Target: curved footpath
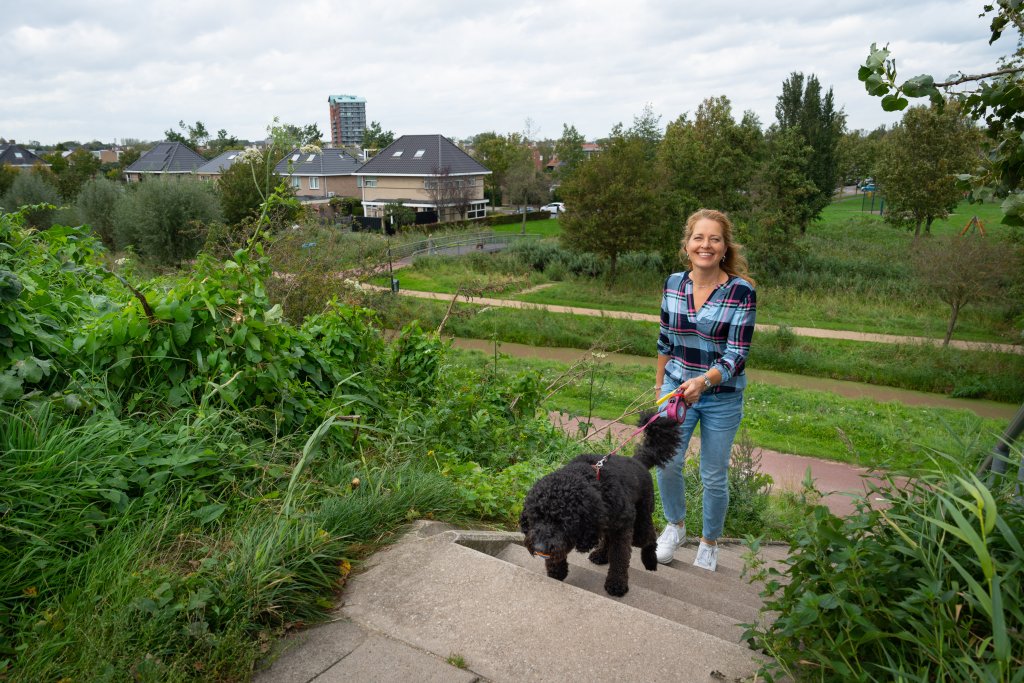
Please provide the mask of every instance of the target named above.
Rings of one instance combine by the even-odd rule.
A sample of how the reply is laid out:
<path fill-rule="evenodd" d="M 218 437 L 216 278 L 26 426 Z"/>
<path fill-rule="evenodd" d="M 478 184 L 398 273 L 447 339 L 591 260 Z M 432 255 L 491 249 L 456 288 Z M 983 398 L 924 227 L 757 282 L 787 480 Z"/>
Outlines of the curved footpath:
<path fill-rule="evenodd" d="M 552 312 L 595 317 L 615 318 L 657 323 L 661 320 L 657 315 L 632 312 L 585 308 L 548 304 L 540 304 L 513 300 L 463 296 L 467 303 L 484 306 L 524 309 L 544 309 Z M 799 327 L 790 327 L 789 329 L 794 335 L 818 338 L 839 339 L 894 344 L 930 344 L 941 347 L 943 340 L 927 337 L 867 333 L 852 331 Z M 950 340 L 949 346 L 966 350 L 991 351 L 1024 355 L 1024 346 L 1018 345 L 958 340 Z M 446 293 L 426 292 L 413 290 L 399 290 L 401 295 L 425 299 L 450 301 L 453 295 Z M 758 331 L 777 331 L 780 327 L 776 325 L 757 324 L 754 328 Z M 381 291 L 388 291 L 387 288 L 371 285 L 363 285 Z"/>

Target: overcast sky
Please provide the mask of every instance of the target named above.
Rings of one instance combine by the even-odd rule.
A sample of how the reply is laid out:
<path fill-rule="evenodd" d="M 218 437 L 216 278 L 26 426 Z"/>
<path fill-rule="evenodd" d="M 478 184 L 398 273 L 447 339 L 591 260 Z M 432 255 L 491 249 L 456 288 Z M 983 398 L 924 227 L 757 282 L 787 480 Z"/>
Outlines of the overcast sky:
<path fill-rule="evenodd" d="M 588 0 L 389 0 L 382 2 L 195 0 L 50 0 L 46 2 L 4 1 L 0 37 L 0 137 L 50 144 L 65 140 L 159 139 L 180 120 L 203 121 L 212 133 L 222 128 L 240 138 L 261 139 L 273 117 L 301 125 L 315 122 L 329 139 L 327 95 L 347 94 L 365 97 L 367 117 L 399 135 L 441 133 L 457 139 L 485 131 L 524 131 L 530 118 L 535 138 L 559 138 L 564 123 L 573 124 L 588 140 L 603 136 L 618 122 L 629 124 L 648 102 L 664 125 L 713 96 L 728 96 L 737 119 L 749 109 L 770 125 L 782 81 L 795 71 L 816 74 L 848 116 L 848 127 L 870 129 L 899 119 L 880 110 L 878 99 L 867 96 L 855 75 L 872 42 L 891 44 L 901 79 L 927 72 L 940 79 L 960 69 L 971 74 L 994 69 L 996 57 L 1011 51 L 1010 36 L 988 47 L 988 19 L 978 17 L 984 2 L 944 0 L 880 2 Z"/>

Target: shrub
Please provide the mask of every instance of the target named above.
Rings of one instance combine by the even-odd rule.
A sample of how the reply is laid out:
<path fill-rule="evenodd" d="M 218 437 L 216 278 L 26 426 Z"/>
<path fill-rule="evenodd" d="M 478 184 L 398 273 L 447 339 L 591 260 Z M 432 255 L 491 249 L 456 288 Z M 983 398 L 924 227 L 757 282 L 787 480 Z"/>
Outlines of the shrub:
<path fill-rule="evenodd" d="M 113 249 L 115 245 L 114 232 L 114 220 L 117 204 L 123 194 L 123 190 L 118 184 L 103 177 L 87 180 L 79 192 L 76 204 L 79 221 L 89 225 L 107 248 Z"/>
<path fill-rule="evenodd" d="M 155 179 L 139 183 L 118 205 L 115 213 L 114 232 L 117 248 L 133 247 L 142 259 L 155 264 L 173 266 L 195 257 L 204 244 L 208 224 L 220 219 L 220 209 L 215 190 L 208 184 L 186 179 Z"/>
<path fill-rule="evenodd" d="M 858 512 L 842 520 L 820 505 L 796 533 L 784 571 L 759 571 L 759 578 L 767 578 L 764 612 L 778 613 L 770 623 L 748 627 L 747 635 L 776 660 L 765 672 L 769 677 L 780 669 L 795 680 L 848 681 L 902 680 L 911 681 L 1020 681 L 1024 651 L 1024 505 L 1014 498 L 1014 480 L 999 479 L 990 490 L 961 458 L 949 458 L 953 476 L 926 470 L 904 483 L 891 475 L 856 506 Z M 873 501 L 888 501 L 884 508 Z"/>
<path fill-rule="evenodd" d="M 49 228 L 57 219 L 57 212 L 53 207 L 61 205 L 62 201 L 56 187 L 46 180 L 42 173 L 31 172 L 20 172 L 14 179 L 9 190 L 0 199 L 0 208 L 13 212 L 24 206 L 29 208 L 24 213 L 26 223 L 31 227 L 42 229 Z"/>

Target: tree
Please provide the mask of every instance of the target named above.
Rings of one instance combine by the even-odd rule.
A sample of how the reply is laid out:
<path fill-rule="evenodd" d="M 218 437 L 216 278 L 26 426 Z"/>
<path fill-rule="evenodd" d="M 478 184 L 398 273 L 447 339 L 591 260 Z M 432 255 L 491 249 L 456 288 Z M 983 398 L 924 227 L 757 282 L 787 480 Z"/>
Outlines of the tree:
<path fill-rule="evenodd" d="M 667 245 L 677 248 L 679 217 L 666 192 L 663 176 L 648 158 L 649 140 L 638 134 L 621 133 L 610 136 L 602 152 L 583 162 L 561 187 L 561 192 L 570 208 L 561 219 L 564 244 L 575 251 L 596 253 L 609 260 L 608 283 L 615 281 L 618 257 L 628 251 L 665 250 Z"/>
<path fill-rule="evenodd" d="M 425 190 L 437 209 L 439 222 L 445 222 L 455 216 L 456 220 L 465 220 L 474 192 L 473 188 L 465 178 L 451 175 L 449 166 L 432 168 L 432 177 L 425 182 Z"/>
<path fill-rule="evenodd" d="M 217 181 L 223 218 L 230 225 L 237 225 L 246 219 L 258 216 L 267 195 L 267 188 L 273 188 L 281 182 L 280 176 L 275 173 L 273 160 L 262 154 L 249 152 L 245 154 L 223 173 Z"/>
<path fill-rule="evenodd" d="M 984 5 L 983 17 L 992 13 L 989 44 L 996 43 L 1010 27 L 1017 33 L 1014 47 L 991 71 L 973 74 L 957 73 L 942 81 L 937 81 L 932 75 L 923 74 L 898 82 L 895 60 L 888 49 L 872 44 L 867 59 L 858 72 L 858 77 L 864 84 L 869 95 L 881 98 L 881 107 L 888 112 L 907 108 L 910 98 L 929 98 L 934 105 L 944 106 L 946 99 L 951 97 L 959 102 L 968 118 L 985 125 L 987 163 L 979 172 L 960 178 L 970 186 L 972 198 L 982 200 L 991 196 L 1006 197 L 1002 207 L 1004 223 L 1017 226 L 1024 225 L 1024 193 L 1020 192 L 1024 174 L 1024 54 L 1021 47 L 1024 36 L 1024 6 L 1017 0 L 997 0 Z"/>
<path fill-rule="evenodd" d="M 177 180 L 155 179 L 135 184 L 116 208 L 114 223 L 114 236 L 118 248 L 132 247 L 145 261 L 166 266 L 176 266 L 194 257 L 203 246 L 209 224 L 220 219 L 220 209 L 214 188 L 206 183 Z"/>
<path fill-rule="evenodd" d="M 713 208 L 728 212 L 735 212 L 745 208 L 749 202 L 749 184 L 761 152 L 762 136 L 756 116 L 748 112 L 740 124 L 733 119 L 729 98 L 723 97 L 705 99 L 698 108 L 694 120 L 690 121 L 685 114 L 669 124 L 658 152 L 658 160 L 666 175 L 677 202 L 688 212 L 700 207 Z"/>
<path fill-rule="evenodd" d="M 115 246 L 114 231 L 114 218 L 117 205 L 122 196 L 123 192 L 121 185 L 104 177 L 100 176 L 89 180 L 83 185 L 77 197 L 76 205 L 79 221 L 89 225 L 107 247 L 112 250 Z"/>
<path fill-rule="evenodd" d="M 183 120 L 179 120 L 179 128 L 185 134 L 169 129 L 165 132 L 165 139 L 170 142 L 179 142 L 187 145 L 198 152 L 207 145 L 210 135 L 202 121 L 196 121 L 195 125 L 187 125 Z"/>
<path fill-rule="evenodd" d="M 14 181 L 21 172 L 16 167 L 5 164 L 1 164 L 0 167 L 0 197 L 2 197 L 10 188 Z"/>
<path fill-rule="evenodd" d="M 840 181 L 844 184 L 852 184 L 875 175 L 875 167 L 880 150 L 880 141 L 888 133 L 884 125 L 866 135 L 861 129 L 847 132 L 840 138 L 837 148 L 837 169 Z"/>
<path fill-rule="evenodd" d="M 967 305 L 1004 296 L 1021 266 L 1020 261 L 1012 245 L 991 238 L 969 233 L 963 237 L 955 236 L 937 238 L 921 245 L 912 255 L 912 265 L 919 279 L 926 288 L 950 307 L 950 316 L 943 345 L 947 346 L 952 336 L 959 313 Z"/>
<path fill-rule="evenodd" d="M 237 137 L 229 135 L 225 129 L 219 129 L 217 135 L 217 137 L 209 140 L 206 150 L 207 154 L 211 159 L 227 151 L 239 148 L 241 143 Z"/>
<path fill-rule="evenodd" d="M 887 202 L 887 215 L 892 223 L 914 225 L 916 238 L 920 235 L 922 224 L 928 234 L 933 220 L 948 216 L 962 198 L 964 192 L 957 186 L 957 174 L 970 172 L 979 161 L 977 132 L 954 103 L 943 107 L 914 107 L 906 111 L 903 120 L 886 136 L 877 165 L 875 179 Z"/>
<path fill-rule="evenodd" d="M 573 125 L 563 124 L 563 134 L 555 144 L 554 153 L 561 165 L 556 169 L 556 173 L 563 178 L 570 177 L 586 157 L 582 146 L 587 140 Z"/>
<path fill-rule="evenodd" d="M 372 121 L 364 130 L 362 142 L 363 149 L 381 149 L 389 145 L 394 142 L 395 136 L 393 132 L 389 130 L 383 130 L 381 124 L 376 121 Z"/>
<path fill-rule="evenodd" d="M 818 191 L 807 200 L 811 219 L 800 224 L 801 233 L 805 232 L 809 221 L 817 218 L 821 212 L 831 201 L 839 180 L 837 148 L 845 128 L 845 114 L 840 110 L 836 110 L 831 87 L 823 96 L 819 80 L 813 73 L 805 79 L 803 73 L 795 72 L 783 82 L 782 93 L 777 99 L 776 110 L 777 124 L 780 130 L 796 130 L 813 151 L 808 168 L 808 175 Z"/>
<path fill-rule="evenodd" d="M 550 184 L 548 178 L 541 172 L 537 171 L 532 161 L 525 159 L 520 161 L 513 167 L 509 171 L 506 178 L 507 192 L 510 203 L 520 207 L 522 212 L 522 231 L 525 235 L 526 216 L 528 205 L 544 203 L 550 196 Z"/>
<path fill-rule="evenodd" d="M 808 168 L 813 151 L 796 129 L 782 130 L 774 126 L 766 137 L 766 156 L 758 165 L 750 184 L 750 208 L 740 226 L 740 238 L 747 248 L 752 269 L 760 275 L 780 273 L 793 264 L 801 255 L 797 239 L 796 227 L 809 220 L 811 209 L 810 197 L 816 194 L 817 189 L 808 176 Z"/>
<path fill-rule="evenodd" d="M 414 209 L 406 206 L 400 202 L 387 203 L 383 208 L 383 218 L 385 230 L 389 235 L 407 226 L 415 224 L 416 213 Z"/>
<path fill-rule="evenodd" d="M 74 202 L 80 190 L 87 180 L 93 177 L 99 172 L 101 161 L 87 150 L 81 147 L 65 157 L 59 151 L 46 156 L 46 160 L 51 164 L 50 169 L 55 176 L 55 184 L 62 198 L 67 202 Z"/>
<path fill-rule="evenodd" d="M 506 135 L 500 135 L 495 132 L 487 132 L 476 135 L 472 142 L 472 156 L 491 171 L 491 174 L 485 177 L 485 192 L 495 206 L 503 203 L 502 191 L 505 187 L 506 173 L 518 162 L 530 158 L 530 153 L 520 133 L 510 133 Z"/>

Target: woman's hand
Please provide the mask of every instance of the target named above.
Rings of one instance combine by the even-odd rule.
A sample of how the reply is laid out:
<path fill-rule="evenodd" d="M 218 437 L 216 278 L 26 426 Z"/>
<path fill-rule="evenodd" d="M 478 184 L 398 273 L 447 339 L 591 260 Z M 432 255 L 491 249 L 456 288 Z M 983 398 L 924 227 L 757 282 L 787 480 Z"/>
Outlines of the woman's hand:
<path fill-rule="evenodd" d="M 696 377 L 685 381 L 680 386 L 682 396 L 687 405 L 691 406 L 699 400 L 705 389 L 703 377 Z"/>

